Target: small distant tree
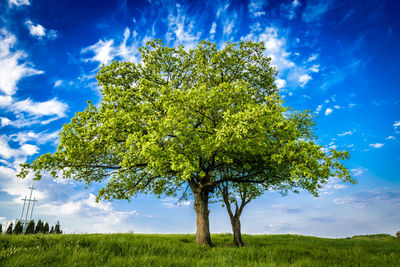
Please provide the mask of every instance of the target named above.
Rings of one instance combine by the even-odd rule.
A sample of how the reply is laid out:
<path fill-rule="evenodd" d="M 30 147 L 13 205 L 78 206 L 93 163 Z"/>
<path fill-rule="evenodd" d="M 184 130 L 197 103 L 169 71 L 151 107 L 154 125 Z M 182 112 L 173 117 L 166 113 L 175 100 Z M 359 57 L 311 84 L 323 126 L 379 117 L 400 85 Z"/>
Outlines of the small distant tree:
<path fill-rule="evenodd" d="M 13 230 L 13 223 L 10 223 L 10 224 L 7 229 L 6 231 L 6 235 L 7 234 L 11 235 Z"/>
<path fill-rule="evenodd" d="M 47 221 L 44 226 L 43 231 L 44 234 L 48 234 L 49 232 L 49 225 Z"/>
<path fill-rule="evenodd" d="M 53 234 L 54 232 L 54 226 L 52 226 L 50 232 L 50 234 Z"/>
<path fill-rule="evenodd" d="M 62 234 L 62 231 L 60 227 L 59 221 L 58 220 L 54 228 L 54 233 L 57 234 Z"/>
<path fill-rule="evenodd" d="M 2 224 L 0 224 L 0 234 L 2 234 Z"/>
<path fill-rule="evenodd" d="M 34 234 L 35 232 L 35 225 L 34 220 L 30 220 L 25 231 L 25 234 Z"/>
<path fill-rule="evenodd" d="M 43 231 L 44 226 L 43 222 L 39 219 L 36 226 L 35 230 L 35 234 L 38 233 L 42 233 Z"/>
<path fill-rule="evenodd" d="M 23 232 L 23 226 L 20 221 L 18 221 L 15 226 L 13 230 L 13 234 L 17 234 L 16 235 L 24 233 Z"/>
<path fill-rule="evenodd" d="M 400 239 L 400 231 L 398 231 L 397 233 L 396 231 L 396 236 L 399 241 Z"/>

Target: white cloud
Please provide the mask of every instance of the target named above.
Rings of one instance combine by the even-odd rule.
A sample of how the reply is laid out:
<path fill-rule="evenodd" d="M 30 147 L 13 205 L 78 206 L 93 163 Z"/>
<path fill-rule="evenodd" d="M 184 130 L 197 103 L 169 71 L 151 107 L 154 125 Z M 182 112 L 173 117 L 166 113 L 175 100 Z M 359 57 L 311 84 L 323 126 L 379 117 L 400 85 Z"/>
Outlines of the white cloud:
<path fill-rule="evenodd" d="M 342 107 L 338 105 L 334 105 L 335 110 L 336 109 L 340 109 Z"/>
<path fill-rule="evenodd" d="M 38 116 L 50 116 L 55 115 L 59 118 L 66 116 L 65 113 L 68 107 L 68 105 L 59 101 L 55 98 L 52 99 L 44 102 L 33 102 L 32 100 L 28 99 L 21 101 L 15 102 L 13 105 L 13 109 L 18 112 L 25 112 L 31 115 Z"/>
<path fill-rule="evenodd" d="M 166 35 L 168 41 L 174 41 L 175 46 L 180 44 L 184 45 L 185 49 L 190 49 L 194 48 L 199 40 L 201 35 L 200 31 L 196 30 L 195 24 L 195 20 L 191 20 L 187 18 L 184 14 L 184 12 L 178 3 L 176 6 L 176 14 L 173 9 L 169 12 L 168 19 L 168 31 Z"/>
<path fill-rule="evenodd" d="M 216 33 L 216 26 L 217 26 L 215 22 L 214 21 L 210 30 L 210 34 L 212 34 L 212 35 Z"/>
<path fill-rule="evenodd" d="M 353 168 L 355 169 L 350 169 L 351 174 L 354 176 L 360 176 L 365 172 L 363 171 L 367 171 L 363 168 Z"/>
<path fill-rule="evenodd" d="M 53 88 L 55 88 L 60 86 L 64 83 L 63 82 L 62 80 L 59 80 L 55 81 Z"/>
<path fill-rule="evenodd" d="M 18 132 L 20 133 L 10 135 L 9 137 L 12 141 L 17 142 L 21 145 L 27 142 L 31 141 L 36 143 L 37 144 L 44 144 L 51 141 L 55 141 L 58 139 L 59 135 L 59 131 L 57 131 L 50 133 L 40 132 L 42 133 L 37 133 L 30 131 L 28 132 Z"/>
<path fill-rule="evenodd" d="M 307 75 L 309 74 L 305 74 L 301 76 L 300 76 L 298 80 L 298 83 L 299 81 L 301 87 L 304 87 L 308 82 L 308 81 L 312 79 L 311 76 Z"/>
<path fill-rule="evenodd" d="M 1 148 L 0 153 L 0 157 L 7 159 L 23 157 L 30 156 L 35 154 L 38 153 L 39 149 L 37 146 L 29 144 L 23 144 L 20 148 L 16 149 L 10 147 L 8 143 L 9 139 L 6 135 L 1 135 L 0 138 L 0 146 Z"/>
<path fill-rule="evenodd" d="M 10 7 L 13 5 L 17 6 L 26 5 L 30 5 L 30 1 L 28 0 L 8 0 L 8 3 Z"/>
<path fill-rule="evenodd" d="M 25 23 L 28 28 L 31 35 L 36 37 L 40 38 L 46 35 L 46 29 L 41 25 L 40 24 L 34 25 L 32 21 L 31 20 L 27 20 Z"/>
<path fill-rule="evenodd" d="M 303 17 L 304 21 L 309 22 L 313 22 L 317 20 L 324 14 L 328 11 L 331 5 L 331 1 L 321 1 L 323 2 L 315 1 L 310 1 L 307 6 L 303 13 Z"/>
<path fill-rule="evenodd" d="M 325 112 L 325 114 L 326 116 L 332 113 L 334 111 L 332 110 L 333 109 L 327 108 Z"/>
<path fill-rule="evenodd" d="M 251 18 L 255 18 L 259 17 L 263 15 L 265 15 L 265 10 L 264 12 L 263 7 L 264 1 L 262 0 L 250 0 L 249 5 L 248 3 L 248 8 L 249 14 Z"/>
<path fill-rule="evenodd" d="M 318 113 L 322 110 L 322 106 L 324 105 L 318 105 L 315 111 L 316 114 L 320 114 Z"/>
<path fill-rule="evenodd" d="M 4 96 L 0 95 L 0 108 L 2 107 L 6 107 L 11 105 L 12 101 L 12 97 L 8 95 Z"/>
<path fill-rule="evenodd" d="M 113 50 L 117 50 L 117 56 L 120 56 L 124 61 L 137 62 L 139 62 L 137 52 L 138 54 L 138 42 L 132 42 L 130 46 L 127 43 L 129 38 L 131 37 L 135 38 L 137 34 L 135 31 L 131 34 L 129 28 L 125 28 L 124 34 L 124 38 L 122 42 L 118 48 Z"/>
<path fill-rule="evenodd" d="M 47 35 L 46 32 L 47 31 L 42 25 L 38 24 L 34 25 L 32 21 L 28 19 L 28 20 L 25 21 L 25 25 L 26 25 L 31 35 L 40 39 L 43 37 L 46 37 L 53 40 L 57 38 L 58 36 L 57 31 L 53 30 L 48 31 Z"/>
<path fill-rule="evenodd" d="M 384 144 L 382 143 L 374 143 L 376 144 L 371 144 L 368 146 L 375 148 L 380 148 L 384 146 Z"/>
<path fill-rule="evenodd" d="M 106 41 L 100 40 L 96 43 L 81 50 L 82 53 L 86 53 L 90 52 L 94 53 L 94 56 L 84 60 L 87 61 L 95 61 L 99 62 L 99 65 L 105 64 L 105 65 L 111 62 L 115 55 L 115 49 L 113 46 L 114 42 L 115 41 L 111 39 Z"/>
<path fill-rule="evenodd" d="M 394 128 L 400 127 L 400 121 L 396 121 L 393 125 Z"/>
<path fill-rule="evenodd" d="M 314 54 L 310 56 L 307 61 L 309 62 L 314 61 L 318 58 L 318 54 Z"/>
<path fill-rule="evenodd" d="M 271 58 L 271 64 L 277 67 L 280 72 L 284 72 L 286 70 L 295 67 L 295 63 L 289 60 L 290 53 L 286 51 L 286 38 L 278 36 L 278 29 L 273 27 L 266 27 L 264 31 L 260 33 L 258 29 L 252 30 L 250 34 L 243 38 L 245 40 L 249 40 L 259 42 L 264 42 L 266 48 L 265 55 Z"/>
<path fill-rule="evenodd" d="M 309 70 L 316 73 L 320 71 L 319 70 L 320 65 L 315 64 L 310 68 L 309 69 Z"/>
<path fill-rule="evenodd" d="M 385 139 L 388 140 L 395 140 L 395 137 L 393 136 L 389 136 Z"/>
<path fill-rule="evenodd" d="M 337 135 L 340 136 L 352 135 L 354 133 L 352 131 L 348 131 L 340 134 Z"/>
<path fill-rule="evenodd" d="M 286 81 L 282 79 L 277 79 L 276 78 L 275 83 L 278 89 L 280 89 L 284 87 L 285 87 L 286 83 Z"/>
<path fill-rule="evenodd" d="M 27 57 L 27 56 L 23 51 L 19 50 L 12 52 L 11 49 L 15 46 L 16 42 L 15 36 L 10 33 L 4 28 L 0 30 L 0 91 L 8 95 L 12 95 L 16 92 L 17 88 L 16 86 L 19 80 L 25 77 L 38 74 L 42 74 L 43 71 L 36 70 L 30 66 L 29 68 L 29 63 L 24 63 L 20 64 L 20 61 Z"/>
<path fill-rule="evenodd" d="M 4 127 L 10 124 L 10 120 L 9 119 L 4 117 L 0 117 L 0 126 L 3 127 Z"/>
<path fill-rule="evenodd" d="M 191 202 L 192 201 L 185 200 L 187 201 L 180 201 L 179 203 L 179 199 L 175 198 L 171 198 L 170 197 L 160 200 L 162 201 L 162 205 L 169 208 L 173 208 L 185 206 L 184 207 L 190 206 Z"/>

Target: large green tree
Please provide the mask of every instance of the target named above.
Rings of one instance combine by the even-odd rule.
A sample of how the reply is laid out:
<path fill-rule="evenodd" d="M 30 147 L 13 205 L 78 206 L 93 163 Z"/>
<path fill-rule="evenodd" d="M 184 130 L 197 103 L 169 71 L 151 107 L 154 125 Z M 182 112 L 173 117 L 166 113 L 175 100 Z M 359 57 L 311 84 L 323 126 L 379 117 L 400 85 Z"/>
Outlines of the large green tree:
<path fill-rule="evenodd" d="M 264 56 L 264 43 L 242 42 L 238 44 L 228 43 L 219 51 L 214 43 L 203 41 L 194 49 L 186 50 L 181 46 L 174 48 L 167 47 L 160 41 L 152 41 L 140 49 L 142 60 L 139 64 L 116 61 L 104 67 L 96 74 L 103 98 L 98 106 L 89 103 L 85 111 L 76 113 L 69 124 L 64 125 L 56 152 L 42 155 L 30 163 L 24 164 L 19 176 L 24 177 L 32 170 L 38 180 L 45 171 L 55 177 L 59 175 L 88 183 L 106 181 L 106 185 L 98 193 L 98 199 L 128 199 L 139 193 L 152 193 L 158 195 L 175 195 L 184 185 L 188 185 L 194 198 L 194 209 L 196 213 L 196 243 L 211 245 L 209 226 L 209 200 L 219 186 L 226 182 L 251 184 L 273 179 L 270 175 L 282 170 L 289 172 L 292 179 L 306 176 L 313 170 L 329 174 L 333 168 L 348 176 L 348 171 L 336 160 L 346 157 L 346 153 L 336 152 L 317 158 L 321 147 L 308 140 L 299 140 L 296 134 L 303 129 L 289 114 L 288 109 L 284 107 L 274 82 L 276 71 L 270 64 L 270 59 Z M 309 157 L 313 161 L 290 165 L 292 160 L 309 152 L 313 153 Z M 241 174 L 227 176 L 219 175 L 223 170 L 230 169 Z M 282 168 L 289 165 L 293 167 L 288 170 Z"/>

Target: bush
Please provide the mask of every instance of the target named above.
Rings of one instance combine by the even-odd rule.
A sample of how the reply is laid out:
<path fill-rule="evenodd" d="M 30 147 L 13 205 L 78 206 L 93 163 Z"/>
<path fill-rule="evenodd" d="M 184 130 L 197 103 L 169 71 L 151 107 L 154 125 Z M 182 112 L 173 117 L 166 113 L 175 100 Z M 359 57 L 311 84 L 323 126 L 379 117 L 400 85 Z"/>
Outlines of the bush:
<path fill-rule="evenodd" d="M 37 233 L 43 233 L 44 226 L 43 222 L 39 219 L 36 225 L 35 231 L 35 235 Z"/>
<path fill-rule="evenodd" d="M 59 221 L 57 221 L 57 222 L 54 229 L 54 233 L 57 234 L 62 234 L 62 231 L 60 227 Z"/>
<path fill-rule="evenodd" d="M 15 226 L 14 231 L 13 229 L 13 234 L 17 234 L 16 235 L 24 233 L 23 232 L 23 224 L 22 226 L 21 221 L 18 221 Z"/>
<path fill-rule="evenodd" d="M 400 231 L 398 231 L 397 233 L 396 231 L 396 236 L 399 241 L 400 239 Z"/>
<path fill-rule="evenodd" d="M 25 231 L 25 234 L 34 234 L 35 232 L 35 225 L 34 220 L 33 220 L 29 221 L 29 222 Z"/>
<path fill-rule="evenodd" d="M 6 231 L 6 235 L 7 234 L 11 235 L 13 230 L 13 223 L 10 223 L 10 224 L 7 229 Z"/>
<path fill-rule="evenodd" d="M 2 234 L 2 224 L 0 224 L 0 234 Z"/>
<path fill-rule="evenodd" d="M 43 231 L 44 234 L 48 234 L 49 232 L 49 225 L 47 221 L 44 226 Z"/>

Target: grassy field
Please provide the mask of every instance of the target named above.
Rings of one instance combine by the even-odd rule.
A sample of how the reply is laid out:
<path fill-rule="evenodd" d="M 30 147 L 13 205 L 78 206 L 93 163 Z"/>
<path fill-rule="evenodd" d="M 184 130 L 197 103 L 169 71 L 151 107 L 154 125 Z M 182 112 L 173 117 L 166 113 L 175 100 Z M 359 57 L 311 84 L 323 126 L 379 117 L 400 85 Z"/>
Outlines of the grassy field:
<path fill-rule="evenodd" d="M 195 245 L 195 235 L 155 235 L 133 234 L 86 234 L 84 235 L 54 235 L 0 236 L 0 266 L 400 266 L 400 242 L 387 235 L 365 236 L 359 236 L 349 239 L 331 239 L 291 235 L 244 235 L 245 247 L 239 248 L 231 247 L 232 234 L 217 234 L 212 236 L 214 247 L 210 248 Z"/>

